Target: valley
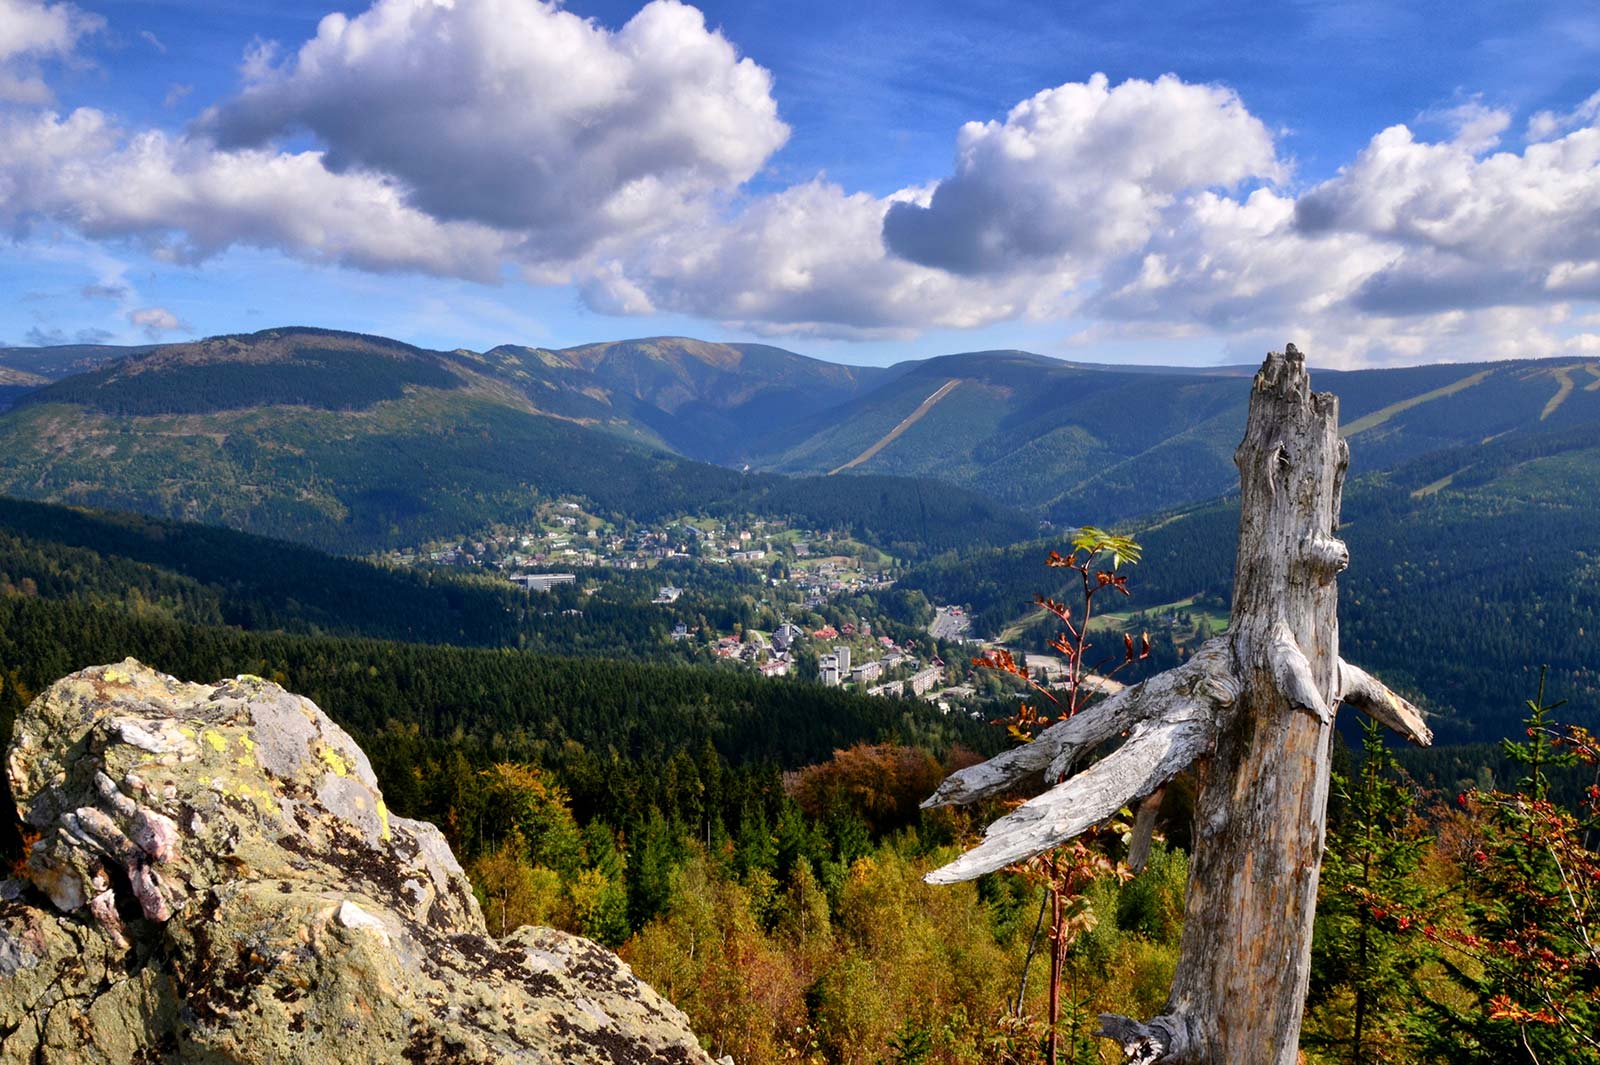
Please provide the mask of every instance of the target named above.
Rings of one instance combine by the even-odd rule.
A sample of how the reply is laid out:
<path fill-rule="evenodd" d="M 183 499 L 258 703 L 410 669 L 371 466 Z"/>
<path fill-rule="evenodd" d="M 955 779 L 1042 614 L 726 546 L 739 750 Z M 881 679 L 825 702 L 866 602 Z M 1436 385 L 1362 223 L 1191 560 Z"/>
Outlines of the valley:
<path fill-rule="evenodd" d="M 511 610 L 512 623 L 438 639 L 675 659 L 819 679 L 827 642 L 801 656 L 771 643 L 787 624 L 807 633 L 867 626 L 901 649 L 928 640 L 956 685 L 1006 692 L 972 674 L 957 639 L 970 637 L 1039 652 L 1051 633 L 1030 607 L 1034 593 L 1055 594 L 1038 560 L 1076 523 L 1118 521 L 1150 547 L 1132 580 L 1137 597 L 1098 624 L 1111 634 L 1152 629 L 1167 660 L 1226 624 L 1233 447 L 1244 402 L 1238 371 L 1076 364 L 1013 351 L 949 355 L 878 369 L 841 366 L 768 346 L 657 338 L 554 350 L 506 345 L 485 351 L 429 351 L 379 337 L 296 328 L 139 349 L 4 349 L 0 364 L 29 385 L 0 418 L 0 490 L 32 498 L 222 525 L 374 560 L 389 568 L 547 587 Z M 1588 699 L 1597 682 L 1573 633 L 1594 632 L 1593 563 L 1583 530 L 1600 526 L 1600 505 L 1584 486 L 1600 476 L 1600 399 L 1587 362 L 1553 360 L 1319 373 L 1340 396 L 1354 461 L 1344 520 L 1359 560 L 1342 582 L 1348 639 L 1411 693 L 1433 692 L 1446 738 L 1493 736 L 1535 661 L 1552 660 L 1567 691 Z M 1492 665 L 1459 653 L 1485 618 L 1497 644 Z M 1462 589 L 1503 570 L 1516 586 L 1462 603 Z M 1509 535 L 1529 546 L 1488 559 L 1473 545 Z"/>

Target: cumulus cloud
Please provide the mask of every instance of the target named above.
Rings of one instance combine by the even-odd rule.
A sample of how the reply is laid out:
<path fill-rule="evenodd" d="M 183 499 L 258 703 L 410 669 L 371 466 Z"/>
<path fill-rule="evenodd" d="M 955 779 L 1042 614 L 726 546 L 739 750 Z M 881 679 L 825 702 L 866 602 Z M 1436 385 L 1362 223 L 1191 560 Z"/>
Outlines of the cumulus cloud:
<path fill-rule="evenodd" d="M 510 0 L 380 0 L 360 16 L 329 15 L 294 56 L 279 63 L 272 48 L 258 47 L 245 61 L 246 88 L 235 98 L 210 111 L 198 124 L 226 149 L 260 148 L 285 135 L 308 131 L 326 148 L 321 162 L 336 174 L 381 173 L 393 179 L 406 204 L 441 220 L 470 222 L 520 231 L 524 256 L 543 262 L 567 262 L 611 237 L 636 235 L 701 213 L 709 199 L 748 181 L 788 136 L 771 93 L 771 76 L 706 25 L 701 12 L 676 0 L 653 0 L 615 33 L 550 3 Z"/>
<path fill-rule="evenodd" d="M 1307 234 L 1343 233 L 1360 235 L 1397 248 L 1400 253 L 1382 269 L 1367 277 L 1351 297 L 1357 308 L 1391 315 L 1600 298 L 1600 127 L 1584 127 L 1555 140 L 1531 144 L 1521 151 L 1480 156 L 1468 142 L 1428 143 L 1418 141 L 1407 127 L 1395 126 L 1377 135 L 1345 172 L 1305 193 L 1296 207 L 1296 226 Z"/>
<path fill-rule="evenodd" d="M 1528 121 L 1526 135 L 1530 142 L 1543 141 L 1563 133 L 1600 121 L 1600 92 L 1599 90 L 1569 112 L 1561 113 L 1544 110 L 1535 113 Z"/>
<path fill-rule="evenodd" d="M 45 103 L 53 97 L 36 68 L 41 59 L 70 57 L 80 38 L 103 27 L 105 22 L 99 16 L 85 13 L 68 3 L 46 3 L 39 0 L 0 0 L 0 102 Z"/>
<path fill-rule="evenodd" d="M 1423 120 L 1441 120 L 1452 133 L 1452 143 L 1470 153 L 1479 154 L 1499 145 L 1502 133 L 1511 125 L 1512 117 L 1510 111 L 1485 105 L 1480 98 L 1474 97 L 1466 102 L 1446 109 L 1426 112 L 1420 116 Z"/>
<path fill-rule="evenodd" d="M 155 306 L 131 310 L 126 317 L 131 324 L 143 330 L 147 337 L 152 340 L 158 340 L 166 333 L 189 330 L 187 326 L 171 311 L 162 307 Z"/>
<path fill-rule="evenodd" d="M 0 223 L 19 229 L 44 219 L 67 225 L 92 238 L 136 238 L 167 261 L 195 262 L 237 244 L 276 249 L 309 261 L 335 263 L 376 271 L 411 270 L 494 281 L 515 240 L 482 224 L 442 221 L 408 205 L 394 180 L 367 173 L 335 174 L 323 166 L 319 152 L 284 153 L 267 150 L 218 151 L 206 143 L 153 131 L 127 134 L 102 112 L 85 108 L 64 117 L 51 113 L 0 118 Z"/>
<path fill-rule="evenodd" d="M 1263 188 L 1240 200 L 1206 191 L 1175 204 L 1140 252 L 1112 264 L 1080 309 L 1088 316 L 1133 331 L 1162 322 L 1240 341 L 1293 335 L 1326 362 L 1346 364 L 1548 355 L 1583 352 L 1586 341 L 1569 320 L 1574 305 L 1600 298 L 1600 130 L 1589 127 L 1515 153 L 1480 154 L 1488 131 L 1505 123 L 1464 118 L 1451 141 L 1429 144 L 1401 125 L 1379 133 L 1347 169 L 1297 198 Z"/>
<path fill-rule="evenodd" d="M 683 240 L 679 234 L 662 237 L 624 263 L 608 263 L 585 282 L 585 298 L 597 309 L 619 311 L 667 309 L 731 321 L 764 332 L 778 331 L 845 337 L 908 335 L 932 326 L 973 327 L 1027 313 L 1040 292 L 1059 295 L 1063 287 L 1031 276 L 1028 281 L 967 279 L 888 255 L 882 237 L 885 213 L 897 202 L 910 202 L 917 189 L 886 198 L 846 192 L 836 184 L 817 179 L 756 200 L 734 219 Z"/>
<path fill-rule="evenodd" d="M 929 203 L 898 203 L 887 214 L 883 233 L 890 248 L 905 259 L 963 274 L 1010 272 L 1064 257 L 1097 259 L 1136 248 L 1146 239 L 1162 212 L 1182 192 L 1204 187 L 1232 187 L 1248 179 L 1278 179 L 1284 174 L 1268 130 L 1230 89 L 1186 83 L 1169 74 L 1155 81 L 1129 80 L 1113 87 L 1102 73 L 1084 83 L 1070 83 L 1040 93 L 1014 107 L 1004 121 L 968 122 L 957 137 L 955 174 L 940 182 Z"/>
<path fill-rule="evenodd" d="M 607 261 L 588 276 L 583 291 L 591 307 L 611 313 L 665 309 L 721 319 L 763 331 L 848 336 L 909 335 L 928 327 L 969 328 L 1017 317 L 1041 318 L 1061 312 L 1106 263 L 1143 245 L 1177 196 L 1189 190 L 1283 175 L 1267 129 L 1227 90 L 1165 78 L 1112 85 L 1098 76 L 1043 92 L 1014 108 L 1003 122 L 970 123 L 959 133 L 957 173 L 943 181 L 881 197 L 852 193 L 820 178 L 755 200 L 719 226 L 657 238 L 637 253 Z"/>

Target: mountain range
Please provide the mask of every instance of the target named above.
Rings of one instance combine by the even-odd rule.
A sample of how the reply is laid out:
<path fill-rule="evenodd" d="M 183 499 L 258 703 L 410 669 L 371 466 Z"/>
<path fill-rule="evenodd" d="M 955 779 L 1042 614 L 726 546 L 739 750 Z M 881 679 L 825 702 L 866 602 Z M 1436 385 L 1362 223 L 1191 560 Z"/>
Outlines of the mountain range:
<path fill-rule="evenodd" d="M 998 542 L 1021 535 L 1035 524 L 1028 516 L 974 491 L 882 476 L 830 481 L 741 472 L 664 449 L 657 434 L 625 411 L 582 365 L 517 355 L 430 351 L 382 338 L 318 330 L 288 329 L 162 346 L 107 360 L 23 393 L 0 418 L 0 494 L 218 524 L 350 554 L 416 544 L 526 517 L 541 499 L 578 495 L 603 514 L 648 519 L 687 512 L 786 515 L 816 527 L 846 527 L 904 557 L 924 554 L 979 540 Z M 708 401 L 737 413 L 795 388 L 780 375 L 751 373 L 758 385 L 740 391 L 700 382 Z M 602 418 L 595 408 L 602 398 L 615 415 Z M 793 357 L 802 374 L 815 361 Z"/>
<path fill-rule="evenodd" d="M 455 531 L 446 524 L 493 521 L 524 490 L 591 495 L 599 506 L 646 497 L 659 509 L 738 491 L 736 481 L 716 467 L 835 477 L 873 475 L 941 482 L 1055 523 L 1110 522 L 1229 492 L 1236 478 L 1231 459 L 1248 398 L 1238 379 L 1245 368 L 1122 367 L 1070 362 L 1018 351 L 966 352 L 875 368 L 828 362 L 770 346 L 655 337 L 555 349 L 505 345 L 483 352 L 426 350 L 384 338 L 306 328 L 285 328 L 187 343 L 128 348 L 0 349 L 0 385 L 13 408 L 0 417 L 0 492 L 192 518 L 349 549 Z M 1317 386 L 1338 392 L 1357 474 L 1384 470 L 1441 449 L 1550 433 L 1600 420 L 1600 360 L 1555 359 L 1317 373 Z"/>

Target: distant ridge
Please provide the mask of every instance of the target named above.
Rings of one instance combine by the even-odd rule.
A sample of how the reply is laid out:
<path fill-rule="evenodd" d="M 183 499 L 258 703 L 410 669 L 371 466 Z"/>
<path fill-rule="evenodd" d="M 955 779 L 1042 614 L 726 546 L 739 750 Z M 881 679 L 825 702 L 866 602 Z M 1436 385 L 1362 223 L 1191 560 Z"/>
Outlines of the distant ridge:
<path fill-rule="evenodd" d="M 16 404 L 16 417 L 65 404 L 111 417 L 200 417 L 237 423 L 194 427 L 242 446 L 258 430 L 266 447 L 254 460 L 278 459 L 310 435 L 325 445 L 353 428 L 304 419 L 293 431 L 243 413 L 290 406 L 362 416 L 364 433 L 382 430 L 396 482 L 372 490 L 393 522 L 428 506 L 417 491 L 430 477 L 428 453 L 402 441 L 445 434 L 459 443 L 466 424 L 493 444 L 508 409 L 537 419 L 542 449 L 580 428 L 621 443 L 728 467 L 796 474 L 879 475 L 931 479 L 966 488 L 1055 522 L 1112 521 L 1207 498 L 1228 489 L 1235 479 L 1231 458 L 1245 404 L 1241 366 L 1189 367 L 1068 361 L 1013 349 L 955 353 L 879 367 L 848 366 L 763 344 L 721 343 L 668 335 L 555 348 L 502 345 L 483 351 L 432 351 L 378 336 L 306 327 L 286 327 L 169 345 L 0 349 L 0 406 Z M 1360 434 L 1359 469 L 1385 469 L 1432 451 L 1501 436 L 1536 435 L 1600 420 L 1600 361 L 1555 359 L 1320 372 L 1319 384 L 1339 394 L 1347 433 Z M 73 461 L 58 445 L 73 430 L 56 415 L 30 424 L 34 445 L 11 439 L 13 474 L 0 467 L 0 484 L 23 484 L 24 470 L 39 472 L 39 446 L 57 446 L 56 468 Z M 331 521 L 355 513 L 309 485 L 292 509 L 322 509 Z M 505 438 L 490 465 L 505 465 L 507 450 L 536 446 L 520 431 Z M 390 424 L 403 405 L 420 426 Z M 484 489 L 451 484 L 444 491 L 482 495 Z M 92 469 L 78 488 L 96 492 Z M 586 447 L 594 455 L 611 454 L 608 444 Z"/>

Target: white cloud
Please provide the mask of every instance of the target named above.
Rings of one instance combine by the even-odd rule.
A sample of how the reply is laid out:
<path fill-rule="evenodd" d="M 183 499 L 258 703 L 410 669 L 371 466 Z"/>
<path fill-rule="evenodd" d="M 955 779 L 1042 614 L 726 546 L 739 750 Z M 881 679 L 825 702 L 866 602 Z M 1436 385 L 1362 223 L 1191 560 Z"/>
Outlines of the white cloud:
<path fill-rule="evenodd" d="M 1527 140 L 1531 142 L 1542 141 L 1600 120 L 1600 91 L 1597 91 L 1571 111 L 1561 114 L 1546 110 L 1535 113 L 1528 121 L 1526 133 Z"/>
<path fill-rule="evenodd" d="M 1355 233 L 1396 247 L 1401 252 L 1384 269 L 1368 276 L 1350 298 L 1359 309 L 1396 315 L 1497 306 L 1534 305 L 1600 297 L 1600 127 L 1584 127 L 1558 139 L 1528 145 L 1522 153 L 1502 152 L 1482 157 L 1465 143 L 1420 143 L 1405 126 L 1382 131 L 1339 176 L 1308 191 L 1297 205 L 1297 227 L 1307 234 Z"/>
<path fill-rule="evenodd" d="M 957 173 L 944 181 L 882 197 L 850 193 L 820 178 L 753 201 L 721 226 L 667 233 L 635 254 L 616 257 L 589 275 L 583 293 L 592 307 L 610 313 L 670 310 L 716 318 L 759 330 L 837 336 L 910 335 L 929 327 L 970 328 L 1018 317 L 1041 318 L 1060 311 L 1109 259 L 1142 246 L 1175 198 L 1184 191 L 1283 174 L 1268 132 L 1230 91 L 1163 78 L 1155 82 L 1129 81 L 1114 87 L 1101 75 L 1048 90 L 1013 108 L 1004 123 L 969 123 L 959 134 Z"/>
<path fill-rule="evenodd" d="M 1480 99 L 1474 99 L 1438 113 L 1428 113 L 1421 117 L 1442 119 L 1453 132 L 1452 143 L 1473 154 L 1481 153 L 1498 145 L 1502 133 L 1510 126 L 1512 117 L 1509 111 L 1484 105 Z"/>
<path fill-rule="evenodd" d="M 153 340 L 158 340 L 168 332 L 185 331 L 189 328 L 171 311 L 162 307 L 147 307 L 130 311 L 127 316 L 129 323 L 143 330 L 147 337 Z"/>
<path fill-rule="evenodd" d="M 727 224 L 691 234 L 666 234 L 624 263 L 611 262 L 588 278 L 584 291 L 590 305 L 609 312 L 666 309 L 730 321 L 760 331 L 848 337 L 905 336 L 933 326 L 973 327 L 1029 313 L 1042 292 L 1047 300 L 1059 297 L 1064 283 L 1035 276 L 1023 281 L 966 279 L 888 255 L 882 237 L 884 215 L 893 203 L 915 196 L 914 190 L 888 198 L 848 193 L 834 184 L 819 179 L 756 200 Z"/>
<path fill-rule="evenodd" d="M 206 144 L 153 131 L 126 135 L 102 112 L 82 108 L 63 118 L 53 113 L 0 118 L 0 222 L 15 228 L 46 220 L 66 225 L 91 238 L 135 238 L 145 242 L 160 259 L 193 263 L 236 244 L 276 249 L 309 261 L 337 263 L 375 271 L 412 270 L 484 280 L 495 280 L 514 240 L 481 224 L 441 221 L 407 205 L 393 181 L 366 173 L 333 174 L 323 166 L 319 152 L 219 151 Z"/>
<path fill-rule="evenodd" d="M 772 96 L 770 75 L 706 26 L 701 11 L 673 0 L 653 0 L 615 33 L 549 3 L 512 0 L 381 0 L 360 16 L 329 15 L 294 57 L 280 63 L 267 44 L 254 48 L 245 63 L 246 87 L 238 97 L 212 110 L 199 123 L 226 148 L 261 147 L 284 135 L 308 130 L 326 149 L 322 162 L 335 173 L 379 172 L 392 178 L 407 204 L 442 220 L 475 222 L 520 232 L 522 256 L 543 263 L 566 263 L 611 237 L 630 237 L 699 215 L 710 200 L 749 180 L 788 136 Z"/>
<path fill-rule="evenodd" d="M 82 12 L 69 3 L 45 3 L 38 0 L 0 0 L 0 102 L 46 103 L 53 97 L 37 71 L 38 60 L 70 57 L 80 37 L 103 28 L 104 20 L 98 16 Z"/>
<path fill-rule="evenodd" d="M 585 289 L 591 305 L 610 314 L 669 309 L 778 332 L 866 336 L 1069 314 L 1089 324 L 1082 337 L 1224 337 L 1235 352 L 1247 353 L 1294 338 L 1326 365 L 1571 353 L 1584 345 L 1563 324 L 1572 307 L 1600 296 L 1600 129 L 1578 129 L 1558 141 L 1485 156 L 1511 122 L 1509 114 L 1472 102 L 1439 114 L 1452 131 L 1448 142 L 1422 143 L 1404 126 L 1381 132 L 1346 170 L 1297 199 L 1287 188 L 1261 187 L 1241 196 L 1227 186 L 1284 171 L 1264 129 L 1225 91 L 1175 82 L 1137 83 L 1126 107 L 1111 107 L 1126 85 L 1110 88 L 1098 80 L 1045 93 L 1014 110 L 1005 125 L 966 126 L 958 175 L 939 185 L 878 199 L 817 181 L 757 200 L 721 227 L 653 242 L 648 253 L 609 261 Z M 1166 147 L 1139 147 L 1176 122 L 1195 143 L 1216 142 L 1208 160 L 1167 158 Z M 895 218 L 917 228 L 949 269 L 919 265 L 897 255 Z M 1064 97 L 1100 101 L 1100 108 L 1061 106 Z M 1118 142 L 1117 152 L 1086 147 L 1104 137 Z M 1090 133 L 1107 108 L 1121 117 Z M 965 190 L 942 206 L 939 198 L 959 183 Z M 1065 112 L 1083 121 L 1044 121 Z"/>
<path fill-rule="evenodd" d="M 1231 351 L 1246 352 L 1291 338 L 1324 364 L 1345 365 L 1541 356 L 1584 351 L 1587 341 L 1566 331 L 1573 303 L 1600 298 L 1600 250 L 1594 242 L 1600 197 L 1600 130 L 1579 131 L 1556 143 L 1480 158 L 1458 139 L 1442 144 L 1419 143 L 1405 126 L 1381 132 L 1343 174 L 1296 199 L 1264 188 L 1241 201 L 1206 191 L 1176 204 L 1145 248 L 1110 267 L 1079 311 L 1133 336 L 1159 322 L 1228 339 Z"/>
<path fill-rule="evenodd" d="M 1069 83 L 1040 93 L 1014 107 L 1003 122 L 967 123 L 958 134 L 955 175 L 939 183 L 927 205 L 903 204 L 888 212 L 884 231 L 889 248 L 906 259 L 964 274 L 1013 272 L 1067 257 L 1093 261 L 1137 248 L 1147 238 L 1164 208 L 1185 191 L 1209 187 L 1232 187 L 1249 179 L 1277 179 L 1284 175 L 1269 132 L 1232 91 L 1218 86 L 1189 84 L 1169 74 L 1153 82 L 1132 79 L 1113 87 L 1098 73 L 1085 83 Z"/>

